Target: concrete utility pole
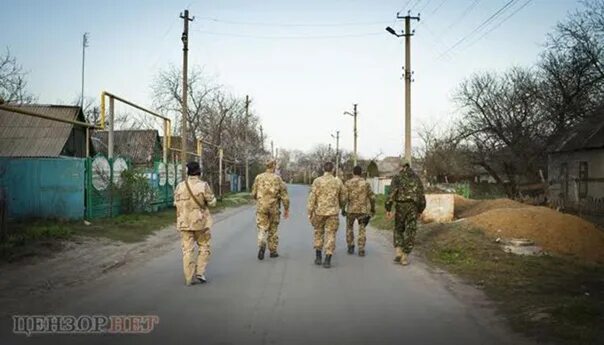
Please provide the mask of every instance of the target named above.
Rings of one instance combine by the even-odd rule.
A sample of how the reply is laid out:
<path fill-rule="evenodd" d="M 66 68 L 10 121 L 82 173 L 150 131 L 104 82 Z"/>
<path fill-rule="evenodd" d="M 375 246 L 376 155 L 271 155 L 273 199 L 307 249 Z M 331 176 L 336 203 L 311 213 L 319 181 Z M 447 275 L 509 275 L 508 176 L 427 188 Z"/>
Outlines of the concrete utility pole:
<path fill-rule="evenodd" d="M 274 143 L 271 139 L 271 155 L 272 159 L 275 159 L 274 144 Z"/>
<path fill-rule="evenodd" d="M 358 136 L 357 127 L 357 114 L 358 116 L 357 109 L 357 104 L 353 104 L 353 113 L 348 112 L 348 111 L 344 112 L 344 115 L 348 115 L 353 117 L 354 119 L 354 127 L 353 134 L 354 136 L 353 163 L 355 167 L 357 164 L 358 159 L 357 150 L 357 140 Z"/>
<path fill-rule="evenodd" d="M 84 103 L 83 105 L 84 99 L 84 92 L 85 62 L 85 50 L 88 46 L 88 37 L 89 33 L 85 33 L 83 34 L 82 47 L 82 63 L 81 84 L 81 92 L 80 107 L 82 107 L 83 109 Z"/>
<path fill-rule="evenodd" d="M 405 16 L 401 16 L 397 13 L 397 19 L 405 19 L 405 29 L 402 34 L 398 34 L 390 26 L 385 29 L 390 33 L 398 37 L 405 37 L 405 66 L 404 70 L 405 88 L 405 126 L 404 139 L 405 137 L 404 146 L 405 158 L 411 163 L 411 89 L 412 75 L 413 73 L 411 69 L 411 38 L 414 34 L 414 30 L 411 30 L 411 20 L 420 20 L 420 16 L 411 16 L 409 13 Z"/>
<path fill-rule="evenodd" d="M 335 173 L 336 177 L 338 176 L 339 166 L 339 131 L 336 131 L 336 135 L 334 137 L 333 133 L 331 136 L 336 139 L 336 152 Z"/>
<path fill-rule="evenodd" d="M 249 159 L 248 138 L 248 134 L 247 134 L 249 123 L 249 106 L 250 102 L 249 97 L 250 96 L 246 95 L 245 111 L 246 117 L 245 138 L 245 171 L 246 191 L 248 192 L 250 191 L 249 182 Z"/>
<path fill-rule="evenodd" d="M 187 137 L 188 133 L 187 129 L 188 109 L 187 98 L 188 94 L 188 46 L 189 22 L 195 19 L 189 17 L 189 11 L 184 9 L 184 15 L 181 13 L 179 18 L 183 19 L 184 27 L 181 38 L 183 45 L 183 69 L 182 102 L 182 117 L 181 140 L 181 150 L 182 173 L 183 179 L 186 179 L 187 150 Z"/>
<path fill-rule="evenodd" d="M 264 154 L 264 139 L 263 128 L 261 124 L 259 127 L 260 132 L 261 144 L 261 152 L 263 156 Z"/>

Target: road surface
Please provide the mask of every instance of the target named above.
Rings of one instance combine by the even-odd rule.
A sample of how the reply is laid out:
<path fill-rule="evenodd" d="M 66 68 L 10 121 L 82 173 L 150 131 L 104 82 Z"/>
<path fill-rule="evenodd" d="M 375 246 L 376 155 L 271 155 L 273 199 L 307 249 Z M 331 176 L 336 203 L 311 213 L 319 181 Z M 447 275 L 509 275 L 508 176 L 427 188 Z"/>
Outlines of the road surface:
<path fill-rule="evenodd" d="M 2 322 L 0 344 L 186 344 L 360 344 L 518 344 L 519 340 L 488 310 L 454 292 L 438 274 L 432 273 L 419 263 L 404 267 L 392 264 L 392 249 L 387 238 L 375 231 L 369 231 L 366 258 L 346 254 L 345 234 L 343 221 L 338 232 L 337 247 L 330 270 L 313 264 L 312 232 L 306 217 L 305 207 L 308 187 L 289 185 L 292 206 L 290 219 L 282 222 L 280 229 L 280 258 L 257 261 L 256 234 L 253 208 L 249 207 L 218 223 L 213 230 L 212 256 L 207 273 L 209 284 L 184 287 L 181 266 L 181 255 L 179 247 L 119 274 L 93 281 L 71 292 L 69 298 L 52 309 L 53 314 L 159 315 L 159 324 L 150 334 L 140 335 L 12 335 L 12 320 L 5 318 Z M 28 314 L 49 311 L 27 310 Z"/>

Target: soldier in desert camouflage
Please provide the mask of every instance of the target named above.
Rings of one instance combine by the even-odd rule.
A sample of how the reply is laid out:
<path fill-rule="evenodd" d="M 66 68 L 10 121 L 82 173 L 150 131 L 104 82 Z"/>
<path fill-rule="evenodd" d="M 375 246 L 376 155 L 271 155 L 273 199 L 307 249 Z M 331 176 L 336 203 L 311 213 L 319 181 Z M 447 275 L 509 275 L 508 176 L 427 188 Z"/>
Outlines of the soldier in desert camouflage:
<path fill-rule="evenodd" d="M 346 190 L 341 180 L 333 176 L 332 172 L 334 167 L 333 163 L 329 162 L 324 164 L 324 175 L 314 180 L 308 200 L 307 206 L 308 216 L 314 229 L 314 246 L 316 253 L 315 264 L 321 265 L 322 261 L 322 252 L 324 248 L 326 256 L 323 265 L 326 268 L 331 267 L 331 259 L 335 250 L 336 234 L 339 224 L 339 214 L 341 209 L 345 207 L 346 201 Z"/>
<path fill-rule="evenodd" d="M 282 203 L 284 210 L 284 217 L 286 220 L 289 216 L 289 199 L 287 189 L 285 184 L 280 177 L 275 173 L 276 163 L 273 159 L 266 164 L 267 170 L 256 177 L 252 189 L 252 196 L 257 202 L 257 207 L 256 220 L 258 232 L 258 247 L 259 245 L 258 259 L 263 261 L 267 243 L 270 253 L 270 258 L 278 257 L 277 249 L 279 240 L 278 237 L 278 227 L 281 214 L 280 209 Z"/>
<path fill-rule="evenodd" d="M 353 178 L 347 181 L 345 185 L 347 192 L 347 202 L 346 211 L 342 210 L 342 215 L 346 217 L 347 221 L 346 236 L 349 254 L 353 254 L 355 249 L 354 240 L 354 223 L 356 219 L 359 226 L 358 235 L 358 252 L 359 256 L 365 256 L 366 230 L 370 217 L 375 214 L 375 197 L 370 185 L 362 176 L 362 168 L 356 165 L 353 169 Z"/>
<path fill-rule="evenodd" d="M 392 179 L 390 194 L 385 204 L 388 219 L 394 218 L 396 224 L 393 231 L 395 251 L 396 252 L 394 262 L 405 265 L 409 265 L 408 256 L 413 249 L 417 225 L 417 218 L 425 210 L 426 202 L 422 182 L 411 168 L 409 161 L 403 159 L 402 164 L 402 170 Z M 392 210 L 393 205 L 395 208 L 394 216 Z"/>
<path fill-rule="evenodd" d="M 177 218 L 177 228 L 181 235 L 181 240 L 183 256 L 183 267 L 186 286 L 192 285 L 196 281 L 202 283 L 206 282 L 205 272 L 210 254 L 210 242 L 211 236 L 210 229 L 212 225 L 212 218 L 208 208 L 216 205 L 216 199 L 210 187 L 206 182 L 201 180 L 201 170 L 200 165 L 196 162 L 191 162 L 187 164 L 187 179 L 179 183 L 175 189 L 174 196 L 174 205 L 176 206 Z M 199 249 L 197 255 L 195 252 L 195 243 Z"/>

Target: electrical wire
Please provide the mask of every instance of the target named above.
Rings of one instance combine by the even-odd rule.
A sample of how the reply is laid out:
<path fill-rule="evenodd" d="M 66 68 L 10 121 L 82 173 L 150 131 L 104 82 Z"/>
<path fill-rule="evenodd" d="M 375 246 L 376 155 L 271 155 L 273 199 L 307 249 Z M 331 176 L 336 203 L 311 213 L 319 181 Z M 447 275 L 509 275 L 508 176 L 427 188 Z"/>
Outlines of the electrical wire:
<path fill-rule="evenodd" d="M 279 23 L 257 22 L 240 21 L 223 19 L 211 17 L 197 17 L 196 19 L 220 23 L 236 25 L 262 26 L 283 27 L 327 27 L 350 26 L 371 25 L 384 24 L 388 24 L 388 21 L 375 21 L 353 22 L 331 23 Z"/>
<path fill-rule="evenodd" d="M 500 8 L 473 30 L 468 34 L 464 36 L 460 39 L 447 50 L 441 54 L 440 58 L 444 56 L 452 51 L 472 36 L 477 33 L 493 21 L 503 13 L 505 12 L 505 10 L 519 0 L 509 0 L 505 5 Z"/>
<path fill-rule="evenodd" d="M 524 3 L 513 12 L 498 23 L 492 27 L 482 35 L 475 40 L 470 43 L 466 48 L 466 49 L 472 46 L 490 33 L 498 28 L 508 20 L 511 18 L 531 3 L 534 0 L 528 0 Z"/>
<path fill-rule="evenodd" d="M 357 34 L 327 35 L 291 36 L 275 36 L 253 35 L 248 34 L 226 33 L 217 32 L 202 30 L 191 30 L 205 34 L 219 36 L 225 36 L 245 38 L 264 39 L 321 39 L 344 38 L 349 38 L 364 37 L 377 35 L 381 35 L 384 33 L 382 32 L 363 33 Z"/>

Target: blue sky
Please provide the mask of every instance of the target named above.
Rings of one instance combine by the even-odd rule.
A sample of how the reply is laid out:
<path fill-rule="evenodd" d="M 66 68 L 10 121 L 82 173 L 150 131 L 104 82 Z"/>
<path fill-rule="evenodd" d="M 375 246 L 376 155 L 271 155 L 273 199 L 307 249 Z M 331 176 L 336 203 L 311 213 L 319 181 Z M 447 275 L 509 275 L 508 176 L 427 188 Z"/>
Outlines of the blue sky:
<path fill-rule="evenodd" d="M 503 70 L 513 65 L 530 66 L 536 62 L 547 34 L 569 12 L 581 6 L 576 0 L 533 0 L 520 9 L 528 0 L 516 0 L 498 19 L 445 54 L 457 42 L 470 33 L 510 0 L 403 0 L 399 1 L 343 0 L 272 1 L 212 0 L 159 1 L 151 0 L 105 1 L 29 0 L 3 0 L 0 15 L 0 47 L 8 47 L 27 71 L 30 89 L 42 103 L 72 102 L 80 94 L 81 37 L 84 32 L 90 32 L 90 46 L 87 50 L 85 94 L 94 97 L 104 89 L 144 105 L 151 105 L 150 85 L 158 70 L 172 64 L 180 66 L 182 21 L 177 17 L 186 6 L 196 18 L 191 24 L 190 43 L 190 66 L 199 65 L 217 81 L 239 95 L 249 94 L 269 136 L 278 147 L 308 149 L 317 143 L 332 143 L 331 133 L 340 130 L 342 147 L 352 150 L 352 118 L 342 116 L 343 111 L 352 109 L 352 103 L 359 103 L 359 148 L 361 156 L 372 157 L 378 154 L 397 155 L 401 153 L 403 138 L 403 83 L 401 76 L 404 52 L 403 41 L 383 31 L 386 25 L 402 29 L 402 22 L 395 20 L 397 11 L 421 11 L 421 22 L 412 24 L 416 31 L 412 41 L 412 63 L 414 78 L 412 101 L 413 127 L 418 128 L 420 124 L 445 123 L 455 115 L 451 95 L 457 85 L 471 73 L 483 70 Z"/>

